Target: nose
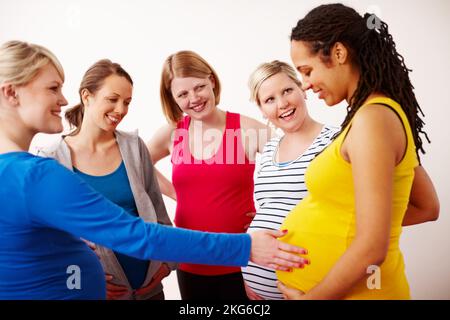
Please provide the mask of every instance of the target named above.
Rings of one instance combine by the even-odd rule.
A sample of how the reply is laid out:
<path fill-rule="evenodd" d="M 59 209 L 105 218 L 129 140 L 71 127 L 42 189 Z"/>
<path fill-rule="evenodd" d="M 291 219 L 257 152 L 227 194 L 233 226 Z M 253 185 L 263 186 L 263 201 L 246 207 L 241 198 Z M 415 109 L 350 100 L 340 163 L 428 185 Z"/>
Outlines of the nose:
<path fill-rule="evenodd" d="M 302 84 L 302 90 L 305 91 L 311 89 L 312 86 L 311 83 L 307 82 L 309 81 L 304 81 Z"/>
<path fill-rule="evenodd" d="M 61 105 L 59 106 L 64 106 L 68 105 L 68 101 L 66 99 L 63 94 L 61 94 L 59 104 Z"/>
<path fill-rule="evenodd" d="M 283 96 L 281 96 L 278 100 L 277 102 L 278 106 L 278 108 L 283 109 L 287 107 L 288 107 L 289 103 L 287 99 Z"/>
<path fill-rule="evenodd" d="M 194 103 L 198 101 L 199 100 L 198 93 L 193 90 L 190 92 L 189 93 L 189 99 L 191 103 Z"/>
<path fill-rule="evenodd" d="M 118 103 L 117 106 L 114 111 L 119 114 L 123 116 L 127 114 L 128 110 L 128 105 L 123 101 L 122 103 Z"/>

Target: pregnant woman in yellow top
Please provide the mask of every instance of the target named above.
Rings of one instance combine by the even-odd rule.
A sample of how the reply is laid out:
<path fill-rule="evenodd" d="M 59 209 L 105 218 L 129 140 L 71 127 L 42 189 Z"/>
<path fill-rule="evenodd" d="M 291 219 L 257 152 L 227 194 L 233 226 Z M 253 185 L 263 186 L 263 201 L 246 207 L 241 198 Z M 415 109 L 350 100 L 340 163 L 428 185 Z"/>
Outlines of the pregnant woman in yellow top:
<path fill-rule="evenodd" d="M 291 231 L 282 240 L 307 248 L 311 266 L 291 272 L 276 272 L 280 281 L 279 288 L 288 299 L 410 299 L 409 288 L 405 274 L 403 258 L 398 245 L 405 213 L 414 218 L 414 205 L 408 205 L 410 195 L 431 187 L 426 174 L 419 165 L 418 150 L 423 151 L 421 137 L 423 123 L 418 114 L 421 110 L 416 100 L 403 58 L 398 54 L 386 24 L 373 15 L 365 14 L 363 18 L 356 11 L 341 4 L 321 5 L 307 14 L 291 32 L 291 57 L 297 69 L 302 75 L 305 90 L 311 89 L 331 107 L 346 99 L 348 113 L 343 123 L 341 132 L 329 146 L 311 162 L 305 178 L 309 194 L 287 217 L 282 228 Z"/>

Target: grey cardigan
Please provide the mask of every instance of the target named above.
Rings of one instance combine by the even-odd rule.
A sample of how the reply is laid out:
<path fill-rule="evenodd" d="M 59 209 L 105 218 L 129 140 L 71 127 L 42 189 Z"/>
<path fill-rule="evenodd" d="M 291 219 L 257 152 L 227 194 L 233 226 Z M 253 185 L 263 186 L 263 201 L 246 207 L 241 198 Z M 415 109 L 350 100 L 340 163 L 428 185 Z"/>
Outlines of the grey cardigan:
<path fill-rule="evenodd" d="M 142 139 L 138 136 L 137 131 L 130 133 L 120 131 L 116 131 L 115 135 L 126 170 L 136 205 L 139 215 L 144 221 L 172 225 L 166 210 L 156 177 L 150 155 Z M 141 300 L 147 299 L 161 292 L 163 288 L 161 283 L 146 295 L 136 295 L 132 289 L 123 269 L 117 259 L 113 251 L 107 248 L 97 245 L 97 254 L 98 254 L 105 273 L 113 275 L 115 284 L 127 287 L 132 293 L 120 298 L 126 300 L 132 299 Z M 62 137 L 55 144 L 50 147 L 43 148 L 37 147 L 37 155 L 45 157 L 50 157 L 55 159 L 70 170 L 73 171 L 70 149 Z M 162 262 L 152 260 L 149 264 L 146 277 L 142 287 L 148 286 L 153 276 L 160 267 Z M 172 270 L 176 269 L 176 263 L 166 262 Z"/>

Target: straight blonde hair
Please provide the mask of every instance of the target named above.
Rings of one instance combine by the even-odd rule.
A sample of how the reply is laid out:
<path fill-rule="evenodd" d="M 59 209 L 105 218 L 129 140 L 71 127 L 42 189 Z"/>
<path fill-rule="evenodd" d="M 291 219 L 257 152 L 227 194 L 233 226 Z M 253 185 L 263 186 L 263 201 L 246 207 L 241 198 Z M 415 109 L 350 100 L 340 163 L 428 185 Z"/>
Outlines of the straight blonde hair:
<path fill-rule="evenodd" d="M 259 107 L 261 104 L 258 96 L 259 90 L 263 82 L 274 75 L 280 73 L 284 73 L 290 78 L 301 88 L 302 84 L 298 78 L 296 72 L 293 67 L 286 63 L 278 60 L 274 60 L 274 61 L 261 64 L 256 69 L 250 76 L 248 81 L 248 85 L 250 92 L 250 100 L 256 102 Z"/>
<path fill-rule="evenodd" d="M 25 85 L 32 81 L 43 67 L 50 63 L 53 64 L 63 81 L 64 81 L 65 77 L 63 69 L 59 61 L 53 53 L 44 47 L 43 46 L 15 40 L 4 43 L 0 48 L 0 83 L 7 83 L 19 86 Z"/>

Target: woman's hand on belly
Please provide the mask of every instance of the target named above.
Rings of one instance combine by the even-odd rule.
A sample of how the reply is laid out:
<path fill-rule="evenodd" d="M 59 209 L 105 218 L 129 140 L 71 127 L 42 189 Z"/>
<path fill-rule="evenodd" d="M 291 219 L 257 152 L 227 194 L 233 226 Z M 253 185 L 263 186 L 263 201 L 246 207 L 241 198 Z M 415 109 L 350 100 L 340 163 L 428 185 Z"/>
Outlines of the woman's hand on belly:
<path fill-rule="evenodd" d="M 278 281 L 277 282 L 277 286 L 280 291 L 283 295 L 284 299 L 289 300 L 301 300 L 303 299 L 305 294 L 303 291 L 289 287 L 283 284 L 282 282 Z"/>
<path fill-rule="evenodd" d="M 274 270 L 287 271 L 293 268 L 302 268 L 310 262 L 308 260 L 299 256 L 307 254 L 307 250 L 299 247 L 282 242 L 277 239 L 286 235 L 288 230 L 281 231 L 277 230 L 260 230 L 262 231 L 257 231 L 250 234 L 252 240 L 251 249 L 250 261 L 260 265 L 274 269 Z"/>

